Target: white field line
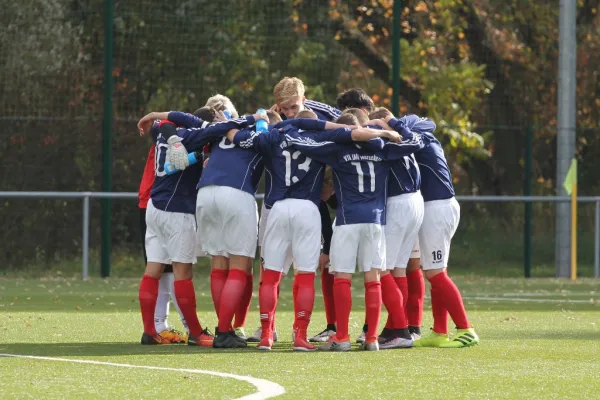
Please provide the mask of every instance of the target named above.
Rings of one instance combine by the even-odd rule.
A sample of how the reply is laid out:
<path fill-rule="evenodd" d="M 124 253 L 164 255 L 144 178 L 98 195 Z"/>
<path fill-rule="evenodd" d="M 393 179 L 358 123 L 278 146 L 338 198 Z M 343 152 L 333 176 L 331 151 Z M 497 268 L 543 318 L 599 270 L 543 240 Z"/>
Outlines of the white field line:
<path fill-rule="evenodd" d="M 22 358 L 49 361 L 99 365 L 126 368 L 182 372 L 196 374 L 201 374 L 225 378 L 229 378 L 249 383 L 255 387 L 258 391 L 249 395 L 241 397 L 235 400 L 260 400 L 272 398 L 283 394 L 286 392 L 285 388 L 278 384 L 264 379 L 219 372 L 207 370 L 193 369 L 186 369 L 137 365 L 125 364 L 87 360 L 35 356 L 11 354 L 0 354 L 0 357 L 7 357 Z"/>

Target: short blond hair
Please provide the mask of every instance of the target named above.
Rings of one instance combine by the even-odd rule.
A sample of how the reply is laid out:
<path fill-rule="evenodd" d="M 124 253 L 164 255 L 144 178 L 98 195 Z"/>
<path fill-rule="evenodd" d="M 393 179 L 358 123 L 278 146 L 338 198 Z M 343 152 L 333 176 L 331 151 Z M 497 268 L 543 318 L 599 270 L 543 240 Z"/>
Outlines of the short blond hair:
<path fill-rule="evenodd" d="M 285 77 L 277 83 L 274 88 L 273 93 L 275 100 L 276 104 L 279 104 L 295 96 L 305 96 L 305 88 L 303 82 L 299 79 L 295 77 Z"/>
<path fill-rule="evenodd" d="M 377 107 L 369 114 L 369 118 L 372 120 L 379 119 L 384 119 L 388 117 L 388 116 L 392 116 L 393 118 L 393 115 L 390 110 L 384 107 Z"/>
<path fill-rule="evenodd" d="M 267 110 L 266 113 L 269 119 L 269 123 L 271 124 L 275 124 L 281 122 L 282 120 L 281 116 L 277 113 L 276 112 L 271 110 Z"/>
<path fill-rule="evenodd" d="M 231 101 L 228 97 L 220 94 L 216 94 L 208 99 L 205 106 L 213 108 L 218 111 L 222 111 L 227 110 L 230 112 L 232 118 L 238 118 L 239 115 L 235 107 Z"/>
<path fill-rule="evenodd" d="M 359 125 L 359 122 L 356 116 L 350 113 L 346 113 L 337 118 L 336 123 L 348 125 Z"/>
<path fill-rule="evenodd" d="M 329 187 L 333 186 L 333 171 L 331 167 L 327 166 L 325 168 L 323 185 L 325 186 L 323 187 Z"/>
<path fill-rule="evenodd" d="M 311 110 L 306 109 L 300 111 L 296 114 L 295 118 L 318 119 L 318 117 L 316 113 Z"/>
<path fill-rule="evenodd" d="M 362 109 L 356 108 L 348 108 L 348 109 L 343 110 L 342 115 L 346 114 L 350 114 L 355 116 L 360 126 L 364 126 L 368 121 L 369 119 L 367 114 Z"/>

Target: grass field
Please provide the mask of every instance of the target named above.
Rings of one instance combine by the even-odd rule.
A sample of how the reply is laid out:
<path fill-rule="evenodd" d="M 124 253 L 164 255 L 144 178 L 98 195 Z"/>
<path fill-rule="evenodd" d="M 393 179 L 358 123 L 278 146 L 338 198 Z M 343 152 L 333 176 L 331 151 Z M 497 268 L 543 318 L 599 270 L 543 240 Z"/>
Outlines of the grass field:
<path fill-rule="evenodd" d="M 278 330 L 282 338 L 270 353 L 261 353 L 251 348 L 233 351 L 217 351 L 178 345 L 143 347 L 138 344 L 142 329 L 137 300 L 138 279 L 118 279 L 81 281 L 76 279 L 0 279 L 0 353 L 51 358 L 45 359 L 0 357 L 0 391 L 2 398 L 239 398 L 264 398 L 285 390 L 279 398 L 365 399 L 386 398 L 467 398 L 471 399 L 526 398 L 598 398 L 600 391 L 600 292 L 597 281 L 585 280 L 574 282 L 545 279 L 536 280 L 460 277 L 455 280 L 462 289 L 471 320 L 481 338 L 481 345 L 466 349 L 415 349 L 368 352 L 295 354 L 290 350 L 291 302 L 291 279 L 285 279 L 278 311 Z M 196 278 L 199 317 L 211 328 L 216 324 L 207 277 L 203 275 Z M 357 278 L 351 325 L 353 337 L 359 333 L 363 316 L 363 291 Z M 320 296 L 311 326 L 311 333 L 321 329 L 325 323 Z M 254 297 L 247 330 L 253 331 L 258 322 L 257 301 Z M 235 377 L 207 375 L 207 371 L 269 380 L 249 382 Z M 431 326 L 430 312 L 426 309 L 424 327 Z M 175 313 L 169 318 L 176 327 L 181 327 Z M 132 366 L 145 366 L 171 369 L 145 369 Z M 88 364 L 87 360 L 113 364 Z"/>

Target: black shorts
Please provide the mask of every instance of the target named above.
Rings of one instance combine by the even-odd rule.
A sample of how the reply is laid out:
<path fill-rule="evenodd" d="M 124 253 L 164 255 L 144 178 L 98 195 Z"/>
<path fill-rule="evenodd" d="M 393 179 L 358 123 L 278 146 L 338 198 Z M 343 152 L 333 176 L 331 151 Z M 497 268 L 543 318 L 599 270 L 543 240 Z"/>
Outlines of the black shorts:
<path fill-rule="evenodd" d="M 145 262 L 146 264 L 147 262 L 147 256 L 145 248 L 145 241 L 146 227 L 147 229 L 145 218 L 146 220 L 146 208 L 139 208 L 140 212 L 140 225 L 141 241 Z M 170 265 L 165 265 L 164 273 L 172 273 L 173 269 L 172 265 L 168 264 Z"/>

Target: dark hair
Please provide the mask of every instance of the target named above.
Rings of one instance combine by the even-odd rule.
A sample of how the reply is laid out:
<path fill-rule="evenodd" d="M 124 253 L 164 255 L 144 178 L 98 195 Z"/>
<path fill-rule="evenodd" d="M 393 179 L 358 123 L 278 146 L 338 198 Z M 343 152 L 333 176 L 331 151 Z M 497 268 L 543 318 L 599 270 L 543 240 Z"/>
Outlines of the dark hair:
<path fill-rule="evenodd" d="M 215 112 L 213 108 L 206 106 L 204 106 L 194 111 L 193 115 L 199 118 L 204 121 L 206 121 L 210 123 L 213 122 L 215 116 Z"/>
<path fill-rule="evenodd" d="M 370 96 L 367 95 L 365 91 L 359 88 L 352 88 L 338 95 L 336 101 L 336 105 L 339 110 L 344 110 L 348 108 L 358 108 L 365 109 L 370 113 L 374 107 L 374 103 Z"/>

